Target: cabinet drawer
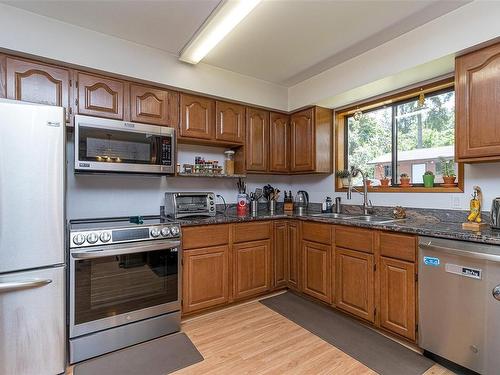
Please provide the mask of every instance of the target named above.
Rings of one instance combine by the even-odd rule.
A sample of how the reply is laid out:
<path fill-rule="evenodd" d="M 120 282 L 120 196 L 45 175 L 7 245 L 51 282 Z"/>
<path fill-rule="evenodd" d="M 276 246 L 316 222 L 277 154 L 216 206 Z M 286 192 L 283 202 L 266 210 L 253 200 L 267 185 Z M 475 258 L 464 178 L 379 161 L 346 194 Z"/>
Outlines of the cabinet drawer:
<path fill-rule="evenodd" d="M 371 253 L 373 253 L 373 233 L 370 229 L 365 229 L 345 227 L 335 227 L 335 245 L 339 247 Z"/>
<path fill-rule="evenodd" d="M 271 238 L 271 226 L 269 221 L 263 221 L 265 222 L 242 223 L 233 225 L 233 237 L 234 243 L 247 242 L 252 241 L 263 240 Z"/>
<path fill-rule="evenodd" d="M 182 229 L 182 237 L 183 249 L 186 249 L 225 245 L 229 243 L 229 225 L 225 224 L 226 225 L 211 225 L 190 227 Z"/>
<path fill-rule="evenodd" d="M 416 258 L 416 237 L 412 236 L 399 234 L 382 232 L 380 235 L 380 254 L 384 256 L 404 260 L 411 262 L 415 262 Z"/>
<path fill-rule="evenodd" d="M 304 240 L 312 241 L 317 243 L 330 244 L 332 243 L 331 234 L 332 226 L 328 224 L 323 224 L 311 222 L 302 222 L 302 236 Z"/>

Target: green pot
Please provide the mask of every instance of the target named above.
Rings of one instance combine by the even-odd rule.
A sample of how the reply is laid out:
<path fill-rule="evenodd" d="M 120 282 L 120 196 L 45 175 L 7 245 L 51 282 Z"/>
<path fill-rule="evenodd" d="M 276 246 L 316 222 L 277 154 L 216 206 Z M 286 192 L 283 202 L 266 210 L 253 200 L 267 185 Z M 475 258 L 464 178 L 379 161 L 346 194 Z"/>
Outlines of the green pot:
<path fill-rule="evenodd" d="M 433 175 L 423 175 L 423 177 L 424 187 L 428 188 L 432 188 L 434 185 L 435 176 Z"/>

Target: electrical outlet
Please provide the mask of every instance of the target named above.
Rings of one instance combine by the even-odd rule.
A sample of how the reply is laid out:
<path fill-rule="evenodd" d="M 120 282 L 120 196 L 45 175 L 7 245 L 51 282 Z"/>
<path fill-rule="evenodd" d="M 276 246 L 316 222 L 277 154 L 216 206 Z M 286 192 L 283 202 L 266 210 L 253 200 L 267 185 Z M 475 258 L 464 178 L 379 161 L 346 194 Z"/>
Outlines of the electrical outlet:
<path fill-rule="evenodd" d="M 452 198 L 452 208 L 459 209 L 461 208 L 461 204 L 460 197 L 456 195 L 453 195 Z"/>

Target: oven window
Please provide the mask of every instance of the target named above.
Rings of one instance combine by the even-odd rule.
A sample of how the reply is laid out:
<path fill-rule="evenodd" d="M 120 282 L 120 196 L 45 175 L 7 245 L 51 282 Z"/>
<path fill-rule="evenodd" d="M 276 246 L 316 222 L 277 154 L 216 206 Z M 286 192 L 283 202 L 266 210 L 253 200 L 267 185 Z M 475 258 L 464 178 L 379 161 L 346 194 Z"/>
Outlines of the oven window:
<path fill-rule="evenodd" d="M 107 257 L 76 261 L 75 268 L 75 323 L 79 324 L 130 312 L 171 302 L 176 302 L 178 298 L 178 277 L 177 250 L 164 250 Z"/>
<path fill-rule="evenodd" d="M 171 161 L 171 137 L 164 137 L 150 134 L 108 129 L 96 128 L 80 124 L 78 145 L 79 149 L 79 161 L 107 162 L 120 163 L 163 165 L 170 165 Z"/>

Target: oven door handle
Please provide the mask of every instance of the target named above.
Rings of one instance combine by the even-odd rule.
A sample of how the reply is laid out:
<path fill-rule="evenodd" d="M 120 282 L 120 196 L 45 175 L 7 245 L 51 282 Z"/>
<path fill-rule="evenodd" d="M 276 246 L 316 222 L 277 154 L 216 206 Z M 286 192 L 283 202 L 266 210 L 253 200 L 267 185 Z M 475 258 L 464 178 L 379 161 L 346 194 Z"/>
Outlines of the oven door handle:
<path fill-rule="evenodd" d="M 124 247 L 120 246 L 120 248 L 106 250 L 101 248 L 102 249 L 91 248 L 84 251 L 76 251 L 71 253 L 71 256 L 76 259 L 91 259 L 112 256 L 123 255 L 146 252 L 162 250 L 180 247 L 180 241 L 162 241 L 161 243 L 157 243 L 137 246 L 130 246 Z"/>

